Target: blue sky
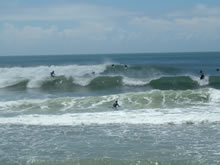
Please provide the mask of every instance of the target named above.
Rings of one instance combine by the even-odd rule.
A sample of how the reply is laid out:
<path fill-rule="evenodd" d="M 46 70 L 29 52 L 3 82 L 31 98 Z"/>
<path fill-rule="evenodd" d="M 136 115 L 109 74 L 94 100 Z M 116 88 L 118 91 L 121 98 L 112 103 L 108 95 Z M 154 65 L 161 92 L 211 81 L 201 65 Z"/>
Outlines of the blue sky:
<path fill-rule="evenodd" d="M 37 55 L 60 54 L 84 54 L 107 53 L 121 53 L 144 52 L 183 52 L 206 51 L 220 51 L 220 0 L 188 0 L 184 1 L 176 0 L 107 0 L 28 0 L 2 0 L 0 3 L 0 55 Z"/>

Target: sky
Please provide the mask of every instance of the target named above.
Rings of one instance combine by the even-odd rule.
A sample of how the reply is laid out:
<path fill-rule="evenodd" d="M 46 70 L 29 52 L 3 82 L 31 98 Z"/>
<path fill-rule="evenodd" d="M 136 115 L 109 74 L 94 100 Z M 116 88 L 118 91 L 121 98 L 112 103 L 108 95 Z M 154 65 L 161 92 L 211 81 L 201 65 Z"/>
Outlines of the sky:
<path fill-rule="evenodd" d="M 125 0 L 31 0 L 0 0 L 0 56 L 19 55 L 45 55 L 68 54 L 92 54 L 115 53 L 141 53 L 164 52 L 181 52 L 220 51 L 220 0 Z"/>

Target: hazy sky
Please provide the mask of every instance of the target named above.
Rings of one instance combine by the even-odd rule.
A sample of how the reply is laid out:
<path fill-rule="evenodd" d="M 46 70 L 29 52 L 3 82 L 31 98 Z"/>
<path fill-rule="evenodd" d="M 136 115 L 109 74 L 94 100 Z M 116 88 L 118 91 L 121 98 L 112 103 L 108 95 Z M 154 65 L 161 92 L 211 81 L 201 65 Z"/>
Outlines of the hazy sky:
<path fill-rule="evenodd" d="M 32 55 L 55 54 L 76 54 L 105 53 L 150 52 L 177 52 L 200 51 L 220 51 L 220 0 L 125 0 L 32 0 L 0 0 L 0 55 Z"/>

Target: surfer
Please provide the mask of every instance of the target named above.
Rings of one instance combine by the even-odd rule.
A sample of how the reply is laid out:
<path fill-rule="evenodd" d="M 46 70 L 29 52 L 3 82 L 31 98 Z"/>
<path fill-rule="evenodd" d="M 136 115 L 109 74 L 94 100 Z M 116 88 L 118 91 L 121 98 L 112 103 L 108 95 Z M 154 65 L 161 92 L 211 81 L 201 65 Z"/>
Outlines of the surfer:
<path fill-rule="evenodd" d="M 200 70 L 200 75 L 201 73 L 200 77 L 200 81 L 201 80 L 205 78 L 205 76 L 202 70 Z"/>
<path fill-rule="evenodd" d="M 124 67 L 126 69 L 129 67 L 125 64 Z"/>
<path fill-rule="evenodd" d="M 113 105 L 113 108 L 118 109 L 116 108 L 121 106 L 119 105 L 117 100 L 116 100 Z"/>
<path fill-rule="evenodd" d="M 219 68 L 217 68 L 216 71 L 219 71 Z"/>
<path fill-rule="evenodd" d="M 55 71 L 53 71 L 50 73 L 51 77 L 55 77 Z"/>

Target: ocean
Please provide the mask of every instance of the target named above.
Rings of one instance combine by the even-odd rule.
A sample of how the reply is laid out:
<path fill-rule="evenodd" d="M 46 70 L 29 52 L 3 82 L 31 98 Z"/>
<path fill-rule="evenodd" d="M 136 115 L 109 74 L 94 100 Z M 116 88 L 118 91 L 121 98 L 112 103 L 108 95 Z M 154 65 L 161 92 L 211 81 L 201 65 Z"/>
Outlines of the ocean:
<path fill-rule="evenodd" d="M 65 55 L 31 56 L 10 56 L 0 57 L 0 164 L 9 165 L 141 165 L 215 165 L 220 164 L 220 73 L 220 52 L 198 52 L 196 53 L 151 53 L 131 54 Z M 117 100 L 120 107 L 113 108 L 113 104 Z M 205 74 L 205 79 L 200 79 L 201 70 Z M 55 78 L 50 75 L 51 71 L 55 71 Z"/>

